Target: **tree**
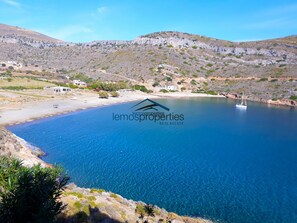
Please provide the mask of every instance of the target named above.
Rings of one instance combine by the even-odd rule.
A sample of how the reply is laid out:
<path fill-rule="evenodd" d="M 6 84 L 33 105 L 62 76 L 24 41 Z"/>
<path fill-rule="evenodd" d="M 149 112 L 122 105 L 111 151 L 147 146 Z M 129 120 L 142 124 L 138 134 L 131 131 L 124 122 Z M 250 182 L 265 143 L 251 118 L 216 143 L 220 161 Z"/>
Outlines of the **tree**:
<path fill-rule="evenodd" d="M 65 207 L 59 199 L 63 190 L 69 179 L 69 178 L 60 167 L 47 168 L 43 168 L 39 165 L 35 165 L 32 167 L 27 167 L 23 166 L 21 161 L 5 157 L 0 157 L 0 222 L 13 223 L 18 223 L 22 222 L 26 223 L 49 222 L 53 222 L 57 216 Z"/>

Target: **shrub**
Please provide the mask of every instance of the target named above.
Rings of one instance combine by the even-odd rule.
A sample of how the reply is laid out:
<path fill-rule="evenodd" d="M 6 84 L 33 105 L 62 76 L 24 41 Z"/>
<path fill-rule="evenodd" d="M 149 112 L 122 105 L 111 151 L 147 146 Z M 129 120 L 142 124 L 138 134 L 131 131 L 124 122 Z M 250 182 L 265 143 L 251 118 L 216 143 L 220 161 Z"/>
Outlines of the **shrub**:
<path fill-rule="evenodd" d="M 297 100 L 297 96 L 293 95 L 295 96 L 290 96 L 290 99 L 293 100 Z"/>
<path fill-rule="evenodd" d="M 218 93 L 214 91 L 210 90 L 205 92 L 207 94 L 214 95 L 218 95 Z"/>
<path fill-rule="evenodd" d="M 141 204 L 137 204 L 136 206 L 135 213 L 140 214 L 138 215 L 144 216 L 145 214 L 144 206 Z"/>
<path fill-rule="evenodd" d="M 159 86 L 159 82 L 155 81 L 152 85 L 154 87 Z"/>
<path fill-rule="evenodd" d="M 71 192 L 64 192 L 64 195 L 70 195 L 75 196 L 79 198 L 83 198 L 84 196 L 82 193 L 70 191 Z"/>
<path fill-rule="evenodd" d="M 166 81 L 169 81 L 167 82 L 172 81 L 172 78 L 170 77 L 166 77 Z"/>
<path fill-rule="evenodd" d="M 148 93 L 149 91 L 145 86 L 141 85 L 136 85 L 132 86 L 132 89 L 136 90 L 140 90 L 140 91 Z"/>
<path fill-rule="evenodd" d="M 107 92 L 105 91 L 100 91 L 99 94 L 99 98 L 106 98 L 106 100 L 109 96 Z"/>
<path fill-rule="evenodd" d="M 197 84 L 196 80 L 192 79 L 194 80 L 191 80 L 190 84 L 191 82 L 191 85 L 197 85 Z"/>
<path fill-rule="evenodd" d="M 270 80 L 270 82 L 277 82 L 279 80 L 275 79 L 271 79 L 273 80 Z"/>
<path fill-rule="evenodd" d="M 193 49 L 197 49 L 198 47 L 194 45 L 195 46 L 192 46 Z"/>
<path fill-rule="evenodd" d="M 113 92 L 110 92 L 110 95 L 113 97 L 118 97 L 119 95 L 119 93 L 115 91 L 111 91 Z"/>
<path fill-rule="evenodd" d="M 106 191 L 103 189 L 97 189 L 93 188 L 89 191 L 92 193 L 100 193 L 100 194 Z"/>
<path fill-rule="evenodd" d="M 23 167 L 21 161 L 16 159 L 12 159 L 5 157 L 0 157 L 0 184 L 1 188 L 0 193 L 0 216 L 1 222 L 13 223 L 14 222 L 53 222 L 63 209 L 65 207 L 59 199 L 62 192 L 69 179 L 61 168 L 57 167 L 49 168 L 43 168 L 39 165 L 35 165 L 32 167 Z"/>
<path fill-rule="evenodd" d="M 257 82 L 269 81 L 268 80 L 268 78 L 260 78 Z"/>
<path fill-rule="evenodd" d="M 90 77 L 86 75 L 81 73 L 78 73 L 76 74 L 72 77 L 70 78 L 73 80 L 78 79 L 87 83 L 89 83 L 93 81 L 94 80 Z"/>
<path fill-rule="evenodd" d="M 79 210 L 81 209 L 83 205 L 78 201 L 77 201 L 72 205 L 75 205 L 73 206 Z"/>
<path fill-rule="evenodd" d="M 71 83 L 72 84 L 68 84 L 68 88 L 69 87 L 72 89 L 77 89 L 78 87 L 78 86 Z"/>
<path fill-rule="evenodd" d="M 112 91 L 116 91 L 121 89 L 125 89 L 129 87 L 128 86 L 126 82 L 122 81 L 120 81 L 116 83 L 111 83 L 105 82 L 97 81 L 92 83 L 87 86 L 91 89 L 95 90 Z"/>
<path fill-rule="evenodd" d="M 160 92 L 164 93 L 168 93 L 169 92 L 165 89 L 161 89 Z"/>
<path fill-rule="evenodd" d="M 114 198 L 118 198 L 118 196 L 116 194 L 112 193 L 111 193 L 110 197 Z"/>

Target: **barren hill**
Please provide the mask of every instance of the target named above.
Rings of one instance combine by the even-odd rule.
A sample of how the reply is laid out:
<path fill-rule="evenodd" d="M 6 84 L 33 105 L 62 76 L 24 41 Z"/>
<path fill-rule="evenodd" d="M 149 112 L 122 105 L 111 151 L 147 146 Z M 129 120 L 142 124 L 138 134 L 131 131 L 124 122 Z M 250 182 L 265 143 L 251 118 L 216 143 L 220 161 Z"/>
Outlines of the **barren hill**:
<path fill-rule="evenodd" d="M 71 75 L 77 72 L 81 72 L 94 78 L 99 78 L 103 80 L 132 80 L 146 82 L 168 82 L 167 84 L 175 84 L 174 80 L 198 78 L 207 78 L 213 80 L 208 84 L 208 88 L 220 92 L 239 92 L 246 88 L 250 95 L 260 94 L 259 98 L 275 98 L 290 97 L 288 91 L 293 92 L 297 87 L 292 83 L 287 83 L 287 79 L 297 78 L 297 37 L 293 36 L 277 39 L 248 42 L 231 42 L 203 36 L 177 32 L 158 32 L 142 36 L 130 41 L 95 41 L 87 43 L 68 43 L 56 40 L 38 33 L 4 25 L 0 25 L 0 61 L 16 61 L 22 64 L 24 69 L 38 69 L 55 73 L 61 76 Z M 276 78 L 284 78 L 285 82 L 270 83 L 261 83 L 251 86 L 251 80 L 246 82 L 246 79 L 264 78 L 268 80 Z M 199 88 L 194 83 L 190 90 L 195 91 L 195 87 Z M 262 89 L 260 93 L 259 87 Z"/>
<path fill-rule="evenodd" d="M 15 26 L 9 26 L 4 24 L 0 24 L 0 36 L 1 42 L 14 43 L 24 43 L 27 41 L 33 43 L 33 42 L 52 43 L 61 43 L 64 41 L 56 39 L 55 39 L 51 37 L 44 35 L 40 33 L 25 29 Z"/>

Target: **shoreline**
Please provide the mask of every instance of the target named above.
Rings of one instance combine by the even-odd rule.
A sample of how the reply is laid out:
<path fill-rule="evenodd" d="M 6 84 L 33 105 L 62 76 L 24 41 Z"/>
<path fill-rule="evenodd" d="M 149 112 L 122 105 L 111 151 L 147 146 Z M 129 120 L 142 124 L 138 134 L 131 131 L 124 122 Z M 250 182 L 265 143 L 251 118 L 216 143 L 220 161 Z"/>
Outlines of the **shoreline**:
<path fill-rule="evenodd" d="M 97 94 L 93 94 L 88 96 L 84 96 L 73 99 L 74 98 L 67 98 L 55 100 L 47 100 L 43 101 L 29 102 L 15 106 L 9 106 L 5 108 L 0 108 L 0 126 L 8 126 L 26 123 L 29 122 L 41 119 L 70 113 L 93 108 L 98 108 L 103 106 L 107 106 L 130 102 L 141 100 L 148 98 L 156 99 L 159 98 L 199 98 L 203 97 L 208 98 L 226 98 L 225 96 L 219 95 L 198 94 L 188 93 L 177 93 L 155 94 L 148 94 L 141 92 L 121 92 L 120 97 L 114 98 L 110 97 L 107 99 L 100 99 Z M 58 104 L 57 108 L 53 107 Z"/>
<path fill-rule="evenodd" d="M 73 106 L 67 107 L 67 106 L 61 111 L 57 111 L 53 109 L 44 114 L 42 109 L 41 115 L 32 112 L 37 110 L 40 106 L 52 104 L 57 102 L 56 100 L 25 104 L 25 108 L 30 105 L 29 114 L 27 110 L 27 115 L 19 116 L 15 119 L 10 119 L 11 121 L 4 124 L 0 122 L 0 142 L 3 146 L 5 150 L 0 151 L 0 155 L 7 155 L 22 160 L 24 166 L 30 166 L 28 167 L 39 164 L 43 167 L 52 167 L 52 164 L 45 162 L 42 158 L 45 154 L 42 150 L 42 148 L 36 148 L 25 140 L 11 132 L 7 127 L 11 125 L 24 123 L 45 118 L 93 108 L 99 108 L 104 106 L 108 106 L 140 100 L 148 98 L 178 98 L 174 95 L 155 95 L 141 93 L 128 97 L 103 99 L 99 99 L 97 96 L 98 103 L 92 104 L 80 103 L 78 104 L 74 103 Z M 124 211 L 130 214 L 129 218 L 137 222 L 138 217 L 135 211 L 137 205 L 145 205 L 145 203 L 141 201 L 136 201 L 122 197 L 121 195 L 110 192 L 106 192 L 94 194 L 90 188 L 84 188 L 77 186 L 72 182 L 70 182 L 61 198 L 63 202 L 68 205 L 65 213 L 71 212 L 73 204 L 78 199 L 75 194 L 80 193 L 84 195 L 95 197 L 95 199 L 106 203 L 105 205 L 111 208 L 117 207 L 121 207 L 121 213 Z M 166 210 L 155 205 L 155 207 L 159 214 L 155 217 L 161 217 L 165 219 L 172 219 L 172 222 L 181 223 L 213 223 L 213 221 L 211 220 L 199 217 L 182 216 Z M 186 94 L 178 96 L 183 98 L 190 97 L 214 97 L 202 94 L 200 95 L 193 95 Z M 16 113 L 9 114 L 12 115 L 24 112 L 24 108 L 19 108 L 14 110 Z M 11 109 L 6 109 L 6 112 L 11 112 Z M 218 98 L 226 98 L 223 96 L 218 96 Z M 80 199 L 79 202 L 86 202 Z M 119 203 L 119 201 L 123 201 L 123 203 Z M 85 204 L 90 206 L 90 203 Z M 102 189 L 98 189 L 99 192 Z M 3 115 L 1 111 L 1 116 Z"/>
<path fill-rule="evenodd" d="M 212 95 L 201 93 L 179 92 L 157 93 L 153 93 L 149 94 L 137 91 L 120 92 L 120 97 L 110 97 L 106 99 L 99 98 L 97 93 L 91 92 L 77 92 L 77 94 L 72 95 L 68 95 L 63 98 L 56 98 L 38 101 L 32 101 L 23 103 L 9 104 L 4 107 L 0 107 L 0 126 L 8 126 L 20 124 L 54 116 L 66 114 L 87 109 L 96 108 L 124 103 L 131 102 L 148 98 L 154 99 L 161 98 L 222 98 L 231 99 L 235 101 L 241 99 L 231 94 L 223 95 Z M 283 101 L 262 100 L 253 98 L 248 100 L 248 101 L 260 103 L 269 106 L 282 107 L 295 108 L 297 105 L 292 104 L 291 100 Z"/>
<path fill-rule="evenodd" d="M 43 155 L 41 153 L 37 154 L 33 149 L 30 144 L 10 131 L 6 129 L 7 126 L 29 122 L 49 117 L 53 117 L 59 115 L 67 114 L 87 109 L 97 108 L 135 101 L 140 100 L 147 98 L 196 98 L 202 98 L 200 97 L 209 98 L 228 98 L 222 95 L 213 95 L 199 94 L 185 93 L 181 94 L 177 93 L 155 94 L 147 94 L 140 92 L 129 92 L 129 97 L 123 93 L 119 98 L 100 99 L 96 96 L 96 103 L 91 100 L 93 97 L 88 99 L 89 104 L 84 102 L 85 98 L 81 98 L 73 100 L 71 98 L 47 101 L 37 102 L 28 102 L 24 107 L 20 109 L 14 108 L 16 113 L 11 114 L 22 113 L 26 109 L 27 115 L 17 117 L 18 121 L 9 123 L 4 125 L 0 125 L 0 131 L 2 127 L 7 134 L 12 137 L 11 144 L 21 144 L 21 147 L 18 152 L 12 153 L 12 156 L 23 160 L 24 165 L 31 166 L 38 163 L 45 167 L 51 167 L 52 165 L 45 162 L 42 158 Z M 60 103 L 66 103 L 67 105 L 58 110 L 51 107 L 47 114 L 43 114 L 44 110 L 42 110 L 41 114 L 37 114 L 39 108 L 43 106 L 57 104 L 57 100 Z M 90 189 L 86 188 L 82 188 L 75 185 L 70 191 L 82 191 L 85 193 L 89 193 Z M 205 219 L 202 219 L 198 217 L 190 218 L 191 219 L 196 219 L 200 222 L 205 222 L 210 223 L 213 221 Z M 11 112 L 11 109 L 7 108 L 5 112 Z M 113 192 L 109 192 L 108 199 L 111 199 L 110 196 Z M 103 197 L 100 195 L 95 199 L 100 199 Z M 73 197 L 68 196 L 67 199 L 73 199 Z M 132 202 L 132 200 L 127 200 L 127 202 Z M 235 101 L 237 99 L 229 98 Z M 269 103 L 264 103 L 268 106 L 269 106 Z M 108 192 L 103 196 L 107 196 Z M 137 205 L 137 202 L 132 204 Z M 30 117 L 32 114 L 34 118 Z M 22 107 L 25 104 L 21 104 Z M 285 107 L 283 106 L 277 106 L 280 107 Z M 120 195 L 116 195 L 120 197 Z"/>

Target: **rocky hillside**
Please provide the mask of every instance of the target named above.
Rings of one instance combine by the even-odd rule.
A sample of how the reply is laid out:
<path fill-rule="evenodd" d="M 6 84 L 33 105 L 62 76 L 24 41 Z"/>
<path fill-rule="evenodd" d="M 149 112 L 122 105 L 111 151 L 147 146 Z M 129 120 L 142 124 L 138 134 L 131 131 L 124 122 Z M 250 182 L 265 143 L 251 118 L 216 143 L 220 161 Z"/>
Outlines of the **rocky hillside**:
<path fill-rule="evenodd" d="M 173 223 L 211 223 L 211 221 L 205 219 L 180 216 L 172 212 L 168 212 L 164 209 L 138 201 L 138 202 L 126 199 L 119 195 L 111 192 L 107 192 L 102 189 L 96 189 L 80 188 L 73 184 L 69 184 L 62 196 L 62 202 L 68 205 L 62 216 L 60 222 L 66 223 L 71 222 L 71 223 L 92 222 L 111 222 L 116 223 L 125 222 L 138 223 L 136 222 Z M 148 209 L 151 209 L 151 213 Z"/>
<path fill-rule="evenodd" d="M 191 80 L 199 82 L 198 78 L 206 78 L 202 81 L 207 83 L 209 88 L 204 91 L 211 90 L 221 93 L 241 93 L 244 89 L 249 97 L 255 97 L 266 100 L 288 98 L 296 93 L 297 89 L 295 82 L 297 78 L 297 36 L 269 40 L 249 42 L 233 42 L 184 33 L 174 32 L 158 32 L 142 36 L 130 41 L 95 41 L 87 43 L 69 43 L 58 41 L 44 35 L 10 26 L 9 32 L 4 32 L 9 26 L 1 25 L 0 30 L 0 61 L 15 61 L 22 70 L 36 70 L 53 73 L 61 77 L 70 76 L 78 72 L 83 73 L 97 79 L 115 81 L 119 80 L 134 81 L 145 83 L 156 83 L 164 85 L 175 85 L 184 81 L 183 79 L 188 79 L 188 85 L 183 86 L 187 91 L 201 91 Z"/>

